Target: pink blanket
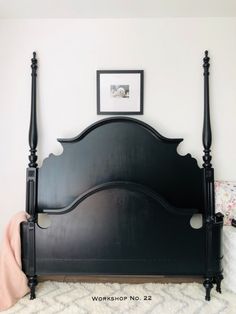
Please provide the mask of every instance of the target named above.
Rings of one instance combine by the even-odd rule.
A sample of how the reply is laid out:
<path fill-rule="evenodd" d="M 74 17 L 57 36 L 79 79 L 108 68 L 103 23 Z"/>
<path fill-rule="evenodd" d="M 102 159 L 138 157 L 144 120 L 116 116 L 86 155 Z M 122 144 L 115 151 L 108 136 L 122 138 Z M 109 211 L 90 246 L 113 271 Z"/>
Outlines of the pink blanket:
<path fill-rule="evenodd" d="M 26 212 L 20 212 L 14 215 L 8 224 L 5 231 L 2 246 L 0 252 L 0 311 L 6 310 L 8 308 L 12 306 L 22 297 L 30 291 L 27 285 L 27 278 L 23 272 L 21 268 L 21 253 L 20 230 L 20 223 L 26 220 Z"/>

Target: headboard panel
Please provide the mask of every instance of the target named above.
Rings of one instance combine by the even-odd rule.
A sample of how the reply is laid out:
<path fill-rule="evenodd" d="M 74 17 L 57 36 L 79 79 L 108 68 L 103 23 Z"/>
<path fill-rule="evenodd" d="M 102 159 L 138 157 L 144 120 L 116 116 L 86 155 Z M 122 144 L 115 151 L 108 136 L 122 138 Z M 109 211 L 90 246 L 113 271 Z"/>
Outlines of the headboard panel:
<path fill-rule="evenodd" d="M 60 139 L 64 149 L 63 153 L 59 156 L 51 155 L 44 161 L 42 166 L 38 171 L 38 212 L 42 212 L 48 208 L 61 208 L 68 205 L 83 193 L 98 185 L 115 181 L 125 181 L 143 185 L 157 193 L 174 206 L 184 208 L 196 208 L 201 211 L 203 207 L 202 173 L 195 160 L 190 155 L 180 156 L 175 149 L 183 139 L 171 139 L 165 138 L 148 125 L 138 120 L 130 118 L 118 117 L 120 118 L 110 118 L 99 121 L 91 126 L 74 139 Z"/>

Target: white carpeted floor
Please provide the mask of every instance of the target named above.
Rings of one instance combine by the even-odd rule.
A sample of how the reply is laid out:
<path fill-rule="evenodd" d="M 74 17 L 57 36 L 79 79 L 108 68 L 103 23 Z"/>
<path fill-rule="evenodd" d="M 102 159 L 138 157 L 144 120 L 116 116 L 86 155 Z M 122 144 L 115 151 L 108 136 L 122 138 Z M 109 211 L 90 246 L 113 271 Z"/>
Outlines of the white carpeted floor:
<path fill-rule="evenodd" d="M 171 284 L 154 284 L 150 283 L 146 284 L 105 284 L 101 283 L 97 284 L 87 283 L 69 283 L 49 281 L 38 284 L 37 289 L 37 298 L 31 302 L 28 295 L 18 302 L 15 306 L 8 310 L 0 313 L 9 314 L 31 314 L 29 313 L 46 314 L 54 313 L 81 314 L 93 313 L 95 314 L 126 313 L 134 314 L 145 313 L 171 314 L 174 313 L 199 314 L 224 314 L 222 313 L 232 314 L 236 314 L 236 294 L 233 293 L 223 288 L 223 293 L 219 294 L 214 290 L 212 290 L 212 300 L 208 302 L 204 300 L 204 295 L 205 291 L 202 285 L 197 283 Z M 102 298 L 109 297 L 110 299 L 97 301 L 93 300 L 94 297 Z"/>

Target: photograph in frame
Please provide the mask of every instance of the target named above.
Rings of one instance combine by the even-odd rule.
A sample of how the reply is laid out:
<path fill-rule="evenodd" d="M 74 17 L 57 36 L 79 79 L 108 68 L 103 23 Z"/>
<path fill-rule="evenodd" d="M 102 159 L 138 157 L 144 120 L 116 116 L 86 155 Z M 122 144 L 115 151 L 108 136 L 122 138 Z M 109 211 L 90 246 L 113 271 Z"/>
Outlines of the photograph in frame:
<path fill-rule="evenodd" d="M 113 70 L 101 71 L 97 70 L 97 114 L 101 114 L 124 115 L 139 115 L 143 114 L 143 70 Z"/>

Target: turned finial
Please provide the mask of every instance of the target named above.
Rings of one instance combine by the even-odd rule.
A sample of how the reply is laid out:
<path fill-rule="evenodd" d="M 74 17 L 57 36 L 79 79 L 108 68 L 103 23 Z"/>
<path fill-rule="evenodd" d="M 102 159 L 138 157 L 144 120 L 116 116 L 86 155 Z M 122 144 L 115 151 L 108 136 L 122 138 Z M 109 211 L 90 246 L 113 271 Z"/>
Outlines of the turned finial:
<path fill-rule="evenodd" d="M 31 60 L 32 76 L 37 76 L 37 70 L 38 66 L 37 65 L 36 52 L 33 52 L 33 58 Z"/>
<path fill-rule="evenodd" d="M 209 75 L 208 68 L 209 70 L 210 63 L 209 65 L 210 58 L 208 56 L 208 52 L 206 49 L 205 54 L 205 56 L 203 60 L 204 64 L 203 62 L 204 74 L 205 75 Z"/>

